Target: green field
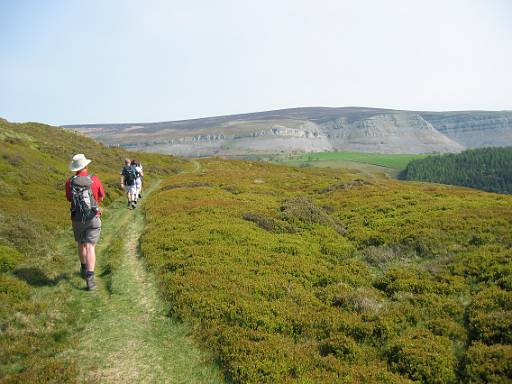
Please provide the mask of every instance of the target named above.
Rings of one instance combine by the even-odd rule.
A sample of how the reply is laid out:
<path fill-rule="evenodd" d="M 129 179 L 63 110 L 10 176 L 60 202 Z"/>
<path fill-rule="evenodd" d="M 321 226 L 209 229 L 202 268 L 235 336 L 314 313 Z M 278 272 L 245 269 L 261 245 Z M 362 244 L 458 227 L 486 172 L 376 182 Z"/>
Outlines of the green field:
<path fill-rule="evenodd" d="M 405 169 L 408 163 L 413 160 L 424 158 L 428 155 L 424 154 L 385 154 L 375 153 L 353 152 L 320 152 L 316 153 L 310 153 L 292 156 L 282 156 L 271 159 L 271 161 L 294 166 L 312 166 L 338 168 L 346 168 L 352 166 L 357 169 L 359 168 L 358 164 L 366 164 L 389 169 L 390 173 L 394 174 L 398 171 Z"/>

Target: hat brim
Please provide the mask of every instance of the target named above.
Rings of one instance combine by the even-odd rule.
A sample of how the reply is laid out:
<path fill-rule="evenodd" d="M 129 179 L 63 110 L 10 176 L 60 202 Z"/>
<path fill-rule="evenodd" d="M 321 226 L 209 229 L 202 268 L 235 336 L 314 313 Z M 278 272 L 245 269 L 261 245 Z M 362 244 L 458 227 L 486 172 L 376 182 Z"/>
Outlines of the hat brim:
<path fill-rule="evenodd" d="M 73 164 L 75 163 L 71 162 L 69 168 L 72 172 L 74 172 L 78 171 L 84 168 L 93 161 L 88 159 L 87 159 L 82 163 L 78 164 Z"/>

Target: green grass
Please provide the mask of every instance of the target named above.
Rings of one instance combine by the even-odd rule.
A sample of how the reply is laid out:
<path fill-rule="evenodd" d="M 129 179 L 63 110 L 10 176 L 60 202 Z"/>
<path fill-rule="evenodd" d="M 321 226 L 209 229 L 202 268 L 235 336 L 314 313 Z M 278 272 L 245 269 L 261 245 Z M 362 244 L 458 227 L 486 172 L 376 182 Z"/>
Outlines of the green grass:
<path fill-rule="evenodd" d="M 316 153 L 311 153 L 287 157 L 280 157 L 276 160 L 285 164 L 292 165 L 328 166 L 334 168 L 347 167 L 347 162 L 367 164 L 388 168 L 397 171 L 403 170 L 410 161 L 426 157 L 426 155 L 410 154 L 383 154 L 375 153 L 353 152 L 320 152 Z"/>

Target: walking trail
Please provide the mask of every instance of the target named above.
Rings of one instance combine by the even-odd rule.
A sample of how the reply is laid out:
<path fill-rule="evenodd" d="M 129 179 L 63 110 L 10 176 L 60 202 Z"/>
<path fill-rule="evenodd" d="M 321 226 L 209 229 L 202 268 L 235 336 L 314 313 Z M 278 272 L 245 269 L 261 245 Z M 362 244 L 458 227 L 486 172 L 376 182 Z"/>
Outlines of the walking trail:
<path fill-rule="evenodd" d="M 69 351 L 70 357 L 78 358 L 80 362 L 80 382 L 123 383 L 222 383 L 223 379 L 219 369 L 206 354 L 197 347 L 190 336 L 190 329 L 187 325 L 174 320 L 167 315 L 168 307 L 159 296 L 151 273 L 146 272 L 143 261 L 138 250 L 139 238 L 144 227 L 144 219 L 140 205 L 144 203 L 144 199 L 139 202 L 139 207 L 132 211 L 127 209 L 124 200 L 113 203 L 104 214 L 101 239 L 98 245 L 97 256 L 96 277 L 98 288 L 95 292 L 79 291 L 76 298 L 82 305 L 82 311 L 94 310 L 93 320 L 89 322 L 81 332 L 76 351 Z M 157 187 L 156 183 L 145 194 L 146 196 Z M 83 283 L 75 276 L 77 286 Z M 70 249 L 70 258 L 76 256 Z M 195 167 L 197 171 L 201 166 L 197 163 Z"/>

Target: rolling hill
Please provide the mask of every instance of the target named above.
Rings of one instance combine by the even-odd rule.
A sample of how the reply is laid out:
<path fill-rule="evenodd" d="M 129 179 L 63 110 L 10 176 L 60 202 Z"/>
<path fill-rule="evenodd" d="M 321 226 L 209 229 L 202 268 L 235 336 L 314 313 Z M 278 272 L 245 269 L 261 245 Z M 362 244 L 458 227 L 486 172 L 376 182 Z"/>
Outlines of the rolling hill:
<path fill-rule="evenodd" d="M 148 123 L 73 125 L 64 127 L 79 131 L 108 145 L 118 145 L 129 148 L 188 156 L 207 156 L 211 155 L 232 156 L 284 152 L 351 151 L 389 153 L 434 153 L 459 152 L 466 148 L 512 145 L 512 111 L 427 112 L 355 107 L 332 108 L 309 107 L 177 121 Z"/>
<path fill-rule="evenodd" d="M 128 211 L 117 189 L 118 167 L 124 157 L 135 155 L 123 149 L 105 147 L 82 135 L 41 124 L 14 124 L 0 120 L 0 383 L 151 382 L 223 382 L 224 375 L 230 383 L 498 383 L 512 380 L 512 197 L 465 188 L 418 182 L 409 182 L 362 175 L 345 169 L 298 168 L 260 162 L 227 160 L 218 158 L 191 160 L 153 154 L 136 153 L 143 162 L 152 192 L 143 197 L 143 210 Z M 63 191 L 69 157 L 76 152 L 84 152 L 95 161 L 90 167 L 104 180 L 108 195 L 103 241 L 98 251 L 98 278 L 100 289 L 94 293 L 83 291 L 71 234 Z M 210 353 L 217 363 L 207 373 L 201 351 Z M 187 370 L 175 367 L 189 356 L 199 362 Z M 153 372 L 151 363 L 166 369 Z M 152 304 L 161 299 L 161 310 Z M 165 376 L 178 370 L 178 377 Z M 169 326 L 180 328 L 169 334 Z"/>

